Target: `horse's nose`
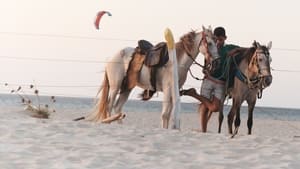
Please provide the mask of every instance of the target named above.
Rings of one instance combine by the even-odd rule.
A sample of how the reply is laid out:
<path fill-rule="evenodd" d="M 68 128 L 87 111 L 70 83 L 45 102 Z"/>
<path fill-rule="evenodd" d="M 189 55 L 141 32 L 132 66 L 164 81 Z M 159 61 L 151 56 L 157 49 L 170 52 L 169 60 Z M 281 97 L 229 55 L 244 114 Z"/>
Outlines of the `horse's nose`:
<path fill-rule="evenodd" d="M 264 77 L 264 83 L 265 87 L 269 86 L 272 82 L 272 76 L 271 75 L 269 76 Z"/>

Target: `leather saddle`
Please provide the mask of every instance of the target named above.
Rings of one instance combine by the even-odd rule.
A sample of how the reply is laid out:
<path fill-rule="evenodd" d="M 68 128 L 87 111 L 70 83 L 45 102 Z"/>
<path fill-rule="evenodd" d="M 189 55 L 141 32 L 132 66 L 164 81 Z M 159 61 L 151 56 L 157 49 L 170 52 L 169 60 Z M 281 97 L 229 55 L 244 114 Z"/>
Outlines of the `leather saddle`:
<path fill-rule="evenodd" d="M 153 90 L 144 90 L 144 92 L 140 95 L 144 101 L 148 100 L 153 96 L 156 91 L 156 80 L 157 72 L 158 68 L 163 66 L 168 62 L 169 58 L 167 45 L 165 42 L 161 42 L 154 46 L 148 41 L 146 40 L 139 40 L 138 43 L 138 47 L 140 54 L 145 55 L 144 65 L 148 66 L 150 69 L 151 74 L 150 77 L 150 81 L 153 88 Z"/>
<path fill-rule="evenodd" d="M 136 48 L 132 58 L 129 64 L 129 66 L 125 76 L 122 82 L 121 91 L 121 93 L 125 91 L 131 90 L 136 84 L 138 79 L 139 73 L 141 69 L 143 64 L 148 67 L 150 68 L 150 80 L 153 90 L 146 90 L 141 94 L 142 100 L 149 100 L 153 95 L 156 91 L 156 80 L 157 72 L 158 68 L 163 66 L 168 62 L 169 58 L 168 52 L 167 45 L 165 42 L 161 42 L 154 46 L 148 41 L 146 40 L 140 40 L 138 41 L 138 45 Z"/>
<path fill-rule="evenodd" d="M 168 52 L 167 45 L 165 42 L 161 42 L 154 46 L 148 41 L 146 40 L 139 40 L 138 43 L 138 47 L 139 51 L 138 52 L 143 55 L 145 55 L 145 57 L 144 64 L 149 67 L 161 67 L 165 65 L 168 62 L 169 58 Z"/>

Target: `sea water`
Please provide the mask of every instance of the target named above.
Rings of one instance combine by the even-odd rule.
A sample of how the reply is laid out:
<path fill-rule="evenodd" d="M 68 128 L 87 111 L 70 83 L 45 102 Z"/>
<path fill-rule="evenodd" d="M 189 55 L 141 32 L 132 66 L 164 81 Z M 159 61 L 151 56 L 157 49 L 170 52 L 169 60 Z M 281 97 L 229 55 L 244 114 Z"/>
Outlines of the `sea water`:
<path fill-rule="evenodd" d="M 91 98 L 67 97 L 56 97 L 56 103 L 51 103 L 50 96 L 39 96 L 39 100 L 40 104 L 49 104 L 49 106 L 53 106 L 57 109 L 65 109 L 84 110 L 88 110 L 92 109 L 95 104 L 95 99 Z M 300 109 L 281 108 L 269 107 L 260 107 L 256 106 L 254 110 L 254 118 L 268 119 L 279 120 L 296 121 L 300 121 Z M 146 101 L 134 100 L 130 100 L 125 103 L 123 110 L 125 112 L 140 112 L 142 113 L 161 112 L 162 108 L 162 102 L 158 101 Z M 4 107 L 7 106 L 22 106 L 21 99 L 18 95 L 10 94 L 0 94 L 0 106 Z M 198 103 L 181 103 L 181 113 L 197 113 Z M 241 116 L 247 116 L 248 110 L 247 106 L 242 106 L 241 111 Z M 36 105 L 38 101 L 38 97 L 34 96 L 25 96 L 30 98 L 32 102 Z M 224 115 L 227 115 L 230 109 L 231 105 L 224 105 Z M 83 111 L 77 111 L 80 113 Z"/>

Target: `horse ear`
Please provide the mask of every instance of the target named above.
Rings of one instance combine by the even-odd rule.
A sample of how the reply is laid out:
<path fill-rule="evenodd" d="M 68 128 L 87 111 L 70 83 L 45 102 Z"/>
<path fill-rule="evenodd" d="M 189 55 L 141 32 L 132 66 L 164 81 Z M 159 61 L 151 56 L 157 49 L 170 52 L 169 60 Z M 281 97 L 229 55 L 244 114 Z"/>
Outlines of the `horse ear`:
<path fill-rule="evenodd" d="M 260 44 L 255 40 L 254 39 L 253 46 L 253 47 L 258 48 L 260 47 Z"/>
<path fill-rule="evenodd" d="M 252 44 L 253 47 L 257 48 L 257 43 L 255 39 L 254 42 Z"/>
<path fill-rule="evenodd" d="M 260 42 L 256 42 L 257 46 L 257 48 L 260 48 L 262 46 L 258 43 Z"/>
<path fill-rule="evenodd" d="M 270 50 L 272 46 L 272 41 L 270 41 L 267 46 L 268 50 Z"/>
<path fill-rule="evenodd" d="M 204 32 L 206 29 L 202 24 L 202 28 Z"/>
<path fill-rule="evenodd" d="M 212 28 L 210 24 L 208 28 L 210 32 L 211 30 L 212 32 Z"/>

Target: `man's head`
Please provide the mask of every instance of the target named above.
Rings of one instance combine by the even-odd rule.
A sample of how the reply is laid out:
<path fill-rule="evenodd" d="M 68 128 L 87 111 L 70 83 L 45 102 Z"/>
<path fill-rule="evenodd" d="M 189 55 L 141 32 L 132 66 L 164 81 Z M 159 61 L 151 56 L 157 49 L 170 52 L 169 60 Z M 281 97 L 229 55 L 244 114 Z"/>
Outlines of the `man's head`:
<path fill-rule="evenodd" d="M 224 44 L 227 37 L 226 38 L 226 33 L 224 28 L 222 27 L 218 27 L 214 29 L 214 35 L 216 39 L 216 43 L 218 48 L 222 47 Z"/>

